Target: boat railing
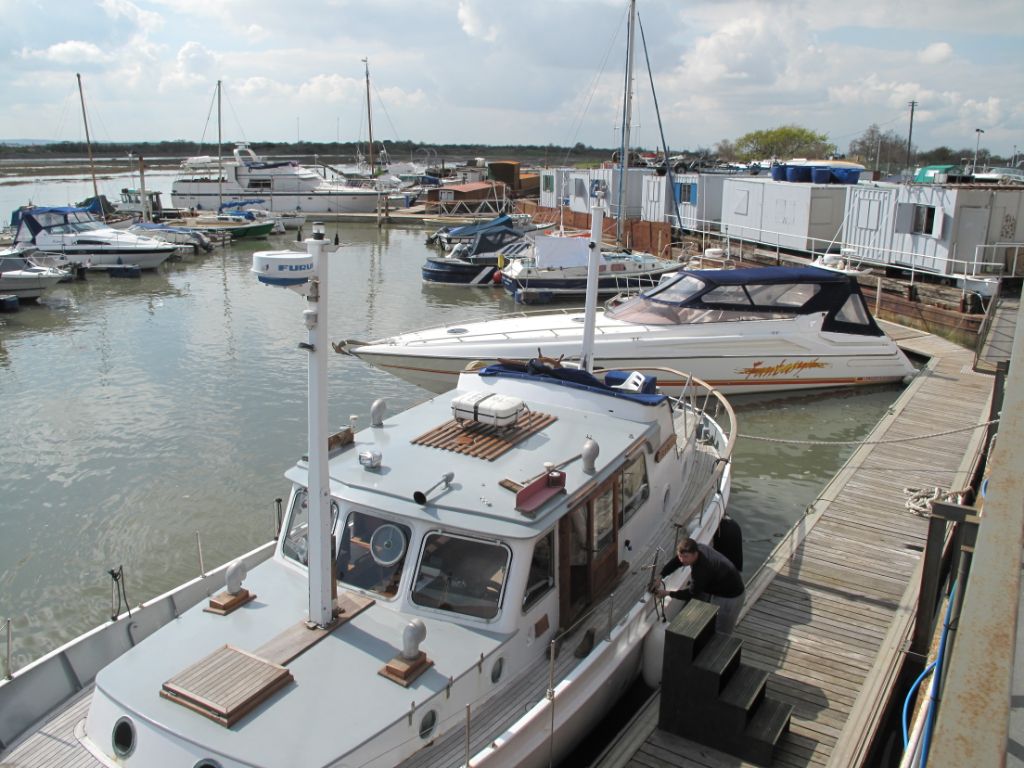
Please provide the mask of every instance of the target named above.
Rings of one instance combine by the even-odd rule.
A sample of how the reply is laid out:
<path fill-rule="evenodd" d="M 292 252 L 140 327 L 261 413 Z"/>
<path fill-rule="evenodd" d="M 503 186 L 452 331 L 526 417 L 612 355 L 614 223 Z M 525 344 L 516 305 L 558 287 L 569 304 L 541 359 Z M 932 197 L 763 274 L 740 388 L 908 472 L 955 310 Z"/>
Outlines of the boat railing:
<path fill-rule="evenodd" d="M 460 711 L 452 713 L 436 725 L 443 732 L 428 755 L 417 754 L 400 764 L 405 768 L 419 768 L 440 763 L 442 756 L 449 763 L 460 759 L 467 766 L 472 758 L 500 738 L 502 732 L 526 716 L 549 718 L 553 726 L 560 696 L 566 688 L 569 674 L 596 656 L 600 645 L 618 643 L 631 633 L 624 630 L 637 611 L 653 613 L 656 609 L 650 594 L 651 577 L 670 537 L 696 518 L 701 521 L 713 497 L 719 493 L 737 435 L 734 413 L 726 398 L 703 381 L 668 368 L 655 369 L 686 383 L 681 394 L 671 398 L 675 418 L 686 421 L 678 440 L 691 445 L 710 439 L 706 433 L 712 429 L 709 418 L 721 419 L 721 433 L 715 447 L 716 460 L 707 459 L 704 473 L 698 473 L 681 495 L 680 505 L 662 520 L 658 533 L 647 547 L 635 553 L 631 566 L 612 591 L 598 599 L 569 625 L 556 633 L 548 642 L 548 655 L 525 670 L 516 688 L 525 688 L 514 706 L 506 706 L 506 713 L 498 717 L 489 702 L 493 696 L 491 691 L 474 696 Z M 469 672 L 449 682 L 449 691 L 465 678 L 485 673 L 487 657 L 481 656 L 480 662 Z M 549 742 L 549 756 L 554 756 L 554 740 Z M 367 759 L 364 764 L 380 760 L 382 755 Z M 548 734 L 554 734 L 556 729 L 548 725 Z M 402 742 L 408 744 L 416 739 L 416 735 Z"/>
<path fill-rule="evenodd" d="M 17 670 L 13 669 L 12 621 L 8 618 L 6 633 L 6 677 L 0 680 L 0 752 L 8 746 L 41 719 L 93 683 L 99 670 L 188 609 L 222 589 L 229 562 L 170 591 L 140 604 Z M 249 571 L 272 555 L 277 541 L 270 541 L 230 562 L 241 560 Z"/>

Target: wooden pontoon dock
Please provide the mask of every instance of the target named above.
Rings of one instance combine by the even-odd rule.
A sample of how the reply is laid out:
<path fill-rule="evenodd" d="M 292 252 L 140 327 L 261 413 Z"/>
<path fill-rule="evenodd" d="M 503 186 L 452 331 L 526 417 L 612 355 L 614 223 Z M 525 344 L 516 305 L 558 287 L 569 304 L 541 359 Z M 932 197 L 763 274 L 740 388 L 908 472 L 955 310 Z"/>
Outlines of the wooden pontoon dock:
<path fill-rule="evenodd" d="M 767 695 L 794 706 L 789 730 L 776 745 L 773 766 L 855 766 L 865 764 L 913 633 L 930 520 L 907 506 L 908 488 L 959 490 L 967 487 L 983 451 L 994 377 L 974 371 L 974 353 L 935 336 L 901 326 L 884 323 L 886 330 L 906 351 L 929 358 L 928 363 L 748 583 L 746 602 L 734 635 L 742 640 L 742 660 L 768 670 Z M 750 763 L 658 729 L 660 693 L 653 695 L 594 766 L 641 768 L 669 766 L 744 766 Z"/>

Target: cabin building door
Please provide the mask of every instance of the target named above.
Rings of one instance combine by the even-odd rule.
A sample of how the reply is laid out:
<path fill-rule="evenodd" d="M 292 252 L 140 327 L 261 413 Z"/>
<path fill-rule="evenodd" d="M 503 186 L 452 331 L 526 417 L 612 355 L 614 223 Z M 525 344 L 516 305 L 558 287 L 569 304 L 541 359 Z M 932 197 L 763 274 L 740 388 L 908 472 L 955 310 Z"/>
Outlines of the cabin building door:
<path fill-rule="evenodd" d="M 618 572 L 618 529 L 620 497 L 619 486 L 620 480 L 617 476 L 603 484 L 561 519 L 559 527 L 560 627 L 566 629 L 595 602 L 605 595 L 614 582 Z"/>

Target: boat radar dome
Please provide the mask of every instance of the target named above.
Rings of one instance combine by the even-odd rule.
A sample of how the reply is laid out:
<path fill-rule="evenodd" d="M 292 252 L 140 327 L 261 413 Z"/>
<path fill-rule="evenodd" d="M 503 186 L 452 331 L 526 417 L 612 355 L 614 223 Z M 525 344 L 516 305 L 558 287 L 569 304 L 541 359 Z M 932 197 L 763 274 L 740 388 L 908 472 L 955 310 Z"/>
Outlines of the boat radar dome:
<path fill-rule="evenodd" d="M 265 284 L 283 287 L 298 287 L 303 286 L 316 276 L 314 260 L 311 254 L 288 251 L 266 251 L 254 253 L 251 271 L 256 274 L 259 281 Z"/>

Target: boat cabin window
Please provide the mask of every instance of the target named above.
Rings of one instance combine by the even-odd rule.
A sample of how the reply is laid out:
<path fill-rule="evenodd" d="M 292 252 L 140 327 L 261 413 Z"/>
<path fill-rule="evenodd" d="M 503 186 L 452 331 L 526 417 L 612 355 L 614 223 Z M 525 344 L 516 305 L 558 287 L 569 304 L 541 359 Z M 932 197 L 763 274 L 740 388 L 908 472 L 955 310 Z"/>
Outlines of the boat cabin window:
<path fill-rule="evenodd" d="M 735 305 L 745 307 L 750 307 L 751 303 L 750 299 L 742 286 L 734 285 L 721 286 L 709 292 L 703 297 L 703 301 L 709 304 L 728 305 Z"/>
<path fill-rule="evenodd" d="M 510 560 L 510 552 L 507 546 L 435 532 L 426 536 L 411 598 L 418 605 L 489 620 L 497 615 Z"/>
<path fill-rule="evenodd" d="M 523 600 L 523 611 L 528 611 L 538 600 L 552 589 L 555 583 L 554 556 L 554 532 L 553 530 L 536 542 L 530 566 L 529 574 Z"/>
<path fill-rule="evenodd" d="M 871 321 L 862 296 L 854 294 L 849 296 L 842 307 L 836 315 L 836 319 L 841 322 L 862 325 L 870 325 Z"/>
<path fill-rule="evenodd" d="M 377 593 L 385 597 L 392 597 L 396 594 L 408 548 L 411 532 L 408 526 L 354 510 L 347 517 L 340 531 L 336 535 L 338 542 L 337 577 L 343 584 Z"/>
<path fill-rule="evenodd" d="M 289 516 L 288 530 L 283 542 L 282 551 L 285 556 L 304 565 L 308 565 L 308 524 L 309 520 L 308 495 L 304 489 L 295 494 Z M 339 509 L 337 501 L 331 500 L 330 506 L 331 514 L 331 531 L 335 529 L 339 515 Z"/>
<path fill-rule="evenodd" d="M 748 285 L 747 289 L 755 305 L 762 307 L 801 307 L 813 298 L 820 290 L 822 286 L 811 283 L 792 283 L 790 284 L 756 284 Z"/>
<path fill-rule="evenodd" d="M 644 453 L 638 452 L 634 458 L 628 461 L 623 470 L 621 486 L 621 505 L 622 515 L 621 524 L 625 524 L 649 497 L 650 490 L 648 480 Z"/>

